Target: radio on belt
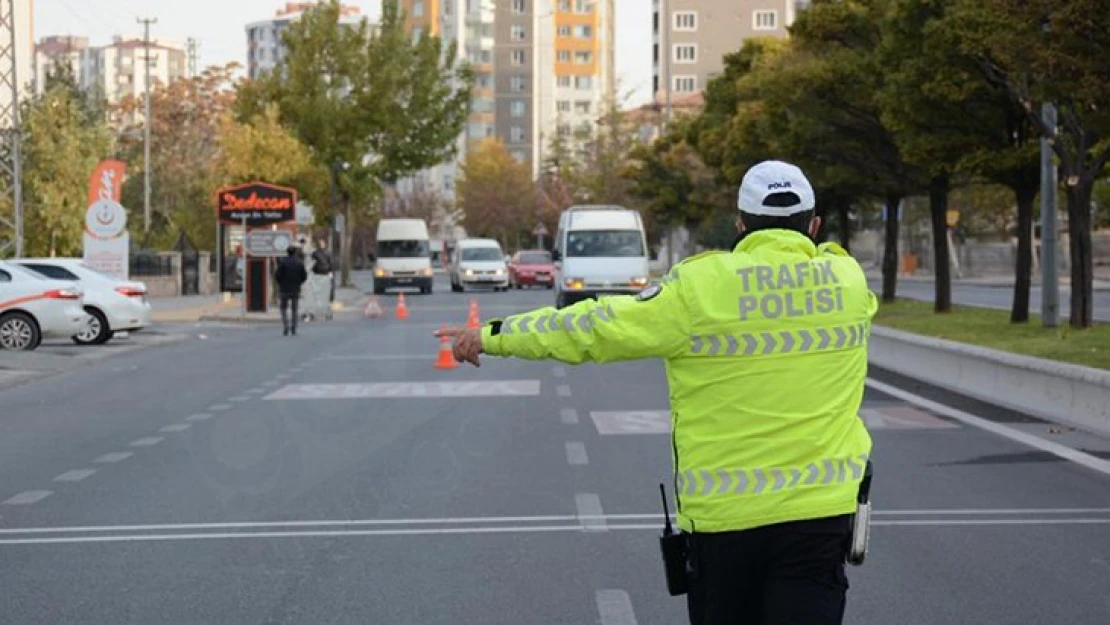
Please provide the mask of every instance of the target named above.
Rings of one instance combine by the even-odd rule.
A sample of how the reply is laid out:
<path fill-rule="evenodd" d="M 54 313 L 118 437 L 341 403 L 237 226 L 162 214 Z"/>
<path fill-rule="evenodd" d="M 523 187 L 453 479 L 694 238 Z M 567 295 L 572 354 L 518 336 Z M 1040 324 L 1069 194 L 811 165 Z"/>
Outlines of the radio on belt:
<path fill-rule="evenodd" d="M 672 596 L 679 596 L 687 593 L 688 589 L 687 567 L 686 538 L 683 534 L 674 532 L 671 522 L 664 485 L 660 483 L 660 490 L 662 498 L 665 526 L 659 540 L 665 571 L 668 592 Z"/>
<path fill-rule="evenodd" d="M 851 542 L 847 556 L 847 562 L 852 565 L 859 566 L 863 564 L 867 554 L 869 539 L 869 529 L 871 513 L 870 491 L 872 476 L 872 464 L 869 459 L 866 464 L 864 475 L 858 491 L 857 502 L 857 511 L 853 518 Z"/>

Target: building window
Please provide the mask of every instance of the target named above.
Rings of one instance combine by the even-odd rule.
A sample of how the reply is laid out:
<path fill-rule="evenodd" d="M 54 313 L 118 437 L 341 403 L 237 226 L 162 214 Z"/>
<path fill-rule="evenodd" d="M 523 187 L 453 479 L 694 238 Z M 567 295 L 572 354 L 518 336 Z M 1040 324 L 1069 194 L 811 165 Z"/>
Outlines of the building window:
<path fill-rule="evenodd" d="M 514 66 L 524 66 L 526 58 L 524 50 L 513 50 L 511 53 L 511 64 Z"/>
<path fill-rule="evenodd" d="M 579 51 L 575 53 L 575 64 L 583 65 L 588 64 L 592 61 L 592 52 L 586 51 Z"/>
<path fill-rule="evenodd" d="M 526 11 L 526 0 L 512 0 L 512 12 L 515 14 L 524 14 Z"/>
<path fill-rule="evenodd" d="M 592 6 L 594 0 L 575 0 L 575 12 L 582 14 L 591 12 Z"/>
<path fill-rule="evenodd" d="M 571 109 L 571 101 L 561 100 L 557 102 L 557 111 L 560 113 L 569 113 Z"/>
<path fill-rule="evenodd" d="M 563 12 L 569 12 L 571 9 L 571 0 L 559 0 L 558 5 L 558 11 Z"/>
<path fill-rule="evenodd" d="M 589 114 L 591 109 L 591 101 L 576 101 L 575 104 L 575 113 L 580 114 Z"/>
<path fill-rule="evenodd" d="M 675 92 L 682 93 L 694 92 L 697 88 L 697 80 L 696 76 L 675 76 L 673 80 L 674 90 Z"/>
<path fill-rule="evenodd" d="M 569 138 L 571 135 L 571 126 L 568 124 L 560 124 L 557 128 L 557 134 L 559 138 Z"/>
<path fill-rule="evenodd" d="M 683 31 L 688 32 L 697 30 L 697 13 L 693 11 L 678 11 L 673 14 L 673 30 L 678 31 Z"/>
<path fill-rule="evenodd" d="M 557 58 L 558 62 L 565 63 L 570 61 L 570 52 L 567 50 L 559 50 L 557 53 Z"/>
<path fill-rule="evenodd" d="M 568 88 L 572 86 L 572 77 L 564 75 L 557 77 L 557 86 L 563 88 Z"/>
<path fill-rule="evenodd" d="M 513 92 L 523 92 L 525 87 L 525 77 L 520 75 L 516 75 L 511 77 L 510 82 L 510 90 Z"/>
<path fill-rule="evenodd" d="M 511 30 L 511 41 L 517 42 L 521 42 L 525 40 L 525 36 L 526 34 L 524 25 L 512 25 Z"/>
<path fill-rule="evenodd" d="M 568 25 L 562 25 L 558 27 L 558 36 L 563 38 L 570 37 L 571 33 L 571 27 Z"/>
<path fill-rule="evenodd" d="M 414 26 L 412 29 L 412 38 L 414 42 L 419 41 L 423 34 L 423 27 L 419 26 Z"/>
<path fill-rule="evenodd" d="M 412 10 L 412 17 L 423 17 L 424 13 L 424 5 L 423 0 L 418 0 L 413 3 Z"/>
<path fill-rule="evenodd" d="M 579 38 L 588 39 L 592 37 L 592 27 L 588 25 L 580 25 L 574 27 L 574 37 Z"/>
<path fill-rule="evenodd" d="M 524 131 L 523 127 L 519 126 L 510 126 L 510 143 L 520 143 L 524 142 Z"/>
<path fill-rule="evenodd" d="M 575 79 L 575 88 L 581 90 L 588 90 L 592 89 L 592 77 L 588 76 L 576 76 Z"/>
<path fill-rule="evenodd" d="M 694 44 L 678 44 L 673 47 L 673 61 L 676 63 L 695 63 L 697 60 L 697 46 Z"/>
<path fill-rule="evenodd" d="M 777 27 L 777 11 L 771 10 L 753 11 L 753 28 L 756 30 L 775 30 Z"/>
<path fill-rule="evenodd" d="M 472 98 L 471 107 L 472 112 L 481 113 L 488 113 L 493 111 L 493 100 L 489 98 Z"/>
<path fill-rule="evenodd" d="M 524 164 L 527 160 L 527 156 L 523 151 L 515 150 L 511 152 L 511 154 L 515 160 L 519 163 Z"/>
<path fill-rule="evenodd" d="M 512 117 L 524 117 L 526 110 L 526 103 L 522 100 L 514 100 L 511 104 L 510 110 Z"/>
<path fill-rule="evenodd" d="M 488 89 L 492 87 L 492 75 L 482 73 L 484 74 L 477 74 L 475 80 L 475 84 L 476 88 L 484 89 Z"/>

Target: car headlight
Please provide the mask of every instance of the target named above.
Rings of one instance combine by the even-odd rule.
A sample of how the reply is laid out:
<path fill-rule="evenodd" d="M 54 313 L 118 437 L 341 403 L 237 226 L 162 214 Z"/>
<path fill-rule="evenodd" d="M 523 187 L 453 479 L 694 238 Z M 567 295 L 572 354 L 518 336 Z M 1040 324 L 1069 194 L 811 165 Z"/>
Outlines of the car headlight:
<path fill-rule="evenodd" d="M 430 268 L 425 268 L 420 271 L 422 276 L 428 277 L 429 276 L 433 276 L 434 271 Z"/>
<path fill-rule="evenodd" d="M 376 269 L 374 273 L 375 277 L 386 277 L 390 274 L 387 270 L 379 268 L 380 269 Z"/>
<path fill-rule="evenodd" d="M 501 276 L 505 274 L 505 270 L 500 268 L 495 270 L 495 275 L 497 276 Z"/>
<path fill-rule="evenodd" d="M 567 289 L 574 290 L 580 290 L 584 288 L 584 280 L 580 278 L 568 278 L 564 281 L 564 285 Z"/>
<path fill-rule="evenodd" d="M 466 269 L 463 273 L 467 276 L 473 276 L 474 274 L 474 270 L 472 269 Z"/>
<path fill-rule="evenodd" d="M 633 277 L 630 281 L 630 285 L 634 287 L 646 287 L 650 281 L 647 277 Z"/>

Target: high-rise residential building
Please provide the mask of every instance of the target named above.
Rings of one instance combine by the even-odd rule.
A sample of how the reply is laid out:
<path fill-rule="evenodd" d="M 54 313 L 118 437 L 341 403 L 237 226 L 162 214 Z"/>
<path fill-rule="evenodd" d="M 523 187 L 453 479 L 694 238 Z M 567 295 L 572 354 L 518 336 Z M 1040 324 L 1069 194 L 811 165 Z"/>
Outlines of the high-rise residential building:
<path fill-rule="evenodd" d="M 149 44 L 149 56 L 146 42 L 140 38 L 125 38 L 117 35 L 109 45 L 92 48 L 87 55 L 87 65 L 81 72 L 87 79 L 81 87 L 98 94 L 109 103 L 116 103 L 128 97 L 142 99 L 146 90 L 146 70 L 143 59 L 149 61 L 151 88 L 155 88 L 158 84 L 167 85 L 186 76 L 186 54 L 183 46 L 178 42 L 152 38 Z M 139 121 L 142 112 L 137 112 L 132 119 L 122 121 Z"/>
<path fill-rule="evenodd" d="M 679 97 L 704 90 L 709 81 L 722 71 L 724 56 L 739 49 L 745 39 L 759 37 L 785 37 L 798 12 L 809 5 L 809 0 L 653 0 L 653 92 L 660 100 L 669 89 L 673 97 Z"/>
<path fill-rule="evenodd" d="M 555 79 L 554 102 L 555 135 L 564 140 L 592 133 L 607 107 L 616 105 L 615 47 L 615 10 L 613 0 L 557 0 L 554 7 L 555 43 L 555 57 L 551 66 Z M 544 143 L 549 143 L 553 137 L 551 129 L 544 129 Z"/>
<path fill-rule="evenodd" d="M 285 6 L 275 11 L 274 18 L 250 23 L 245 26 L 248 44 L 247 73 L 249 78 L 254 79 L 277 66 L 285 54 L 285 47 L 281 38 L 281 33 L 287 25 L 299 19 L 305 11 L 317 6 L 315 2 L 286 2 Z M 356 24 L 367 18 L 362 16 L 360 8 L 356 6 L 341 5 L 341 18 L 344 23 Z"/>
<path fill-rule="evenodd" d="M 35 93 L 42 93 L 45 88 L 46 78 L 62 64 L 69 66 L 78 84 L 83 87 L 92 83 L 94 79 L 90 73 L 91 57 L 94 51 L 90 46 L 88 37 L 69 35 L 42 37 L 35 46 Z"/>

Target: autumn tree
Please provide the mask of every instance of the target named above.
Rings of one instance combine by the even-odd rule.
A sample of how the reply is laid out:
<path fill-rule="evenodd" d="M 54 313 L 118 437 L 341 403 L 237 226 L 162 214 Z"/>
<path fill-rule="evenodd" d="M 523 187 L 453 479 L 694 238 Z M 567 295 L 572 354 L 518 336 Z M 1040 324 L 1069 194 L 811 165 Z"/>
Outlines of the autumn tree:
<path fill-rule="evenodd" d="M 1102 0 L 954 0 L 948 25 L 959 33 L 961 49 L 974 57 L 991 82 L 1003 88 L 1022 109 L 1039 135 L 1049 140 L 1058 162 L 1067 202 L 1071 268 L 1071 325 L 1079 329 L 1093 325 L 1093 270 L 1091 206 L 1092 191 L 1110 159 L 1110 108 L 1105 105 L 1110 98 L 1110 65 L 1104 52 L 1110 47 L 1110 14 Z M 1042 104 L 1055 103 L 1059 113 L 1058 126 L 1047 125 L 1042 116 Z"/>
<path fill-rule="evenodd" d="M 106 127 L 87 106 L 70 74 L 51 74 L 45 91 L 24 104 L 22 113 L 24 140 L 23 181 L 25 256 L 81 256 L 89 176 L 101 159 L 111 156 L 113 138 Z"/>
<path fill-rule="evenodd" d="M 528 241 L 535 223 L 536 203 L 534 194 L 536 190 L 529 167 L 515 159 L 498 139 L 491 138 L 482 141 L 475 149 L 469 151 L 462 169 L 463 175 L 458 184 L 458 199 L 464 215 L 464 224 L 469 235 L 493 238 L 499 240 L 503 246 L 519 249 L 523 241 Z"/>
<path fill-rule="evenodd" d="M 213 195 L 221 180 L 215 166 L 219 157 L 221 121 L 235 99 L 233 75 L 238 64 L 208 67 L 197 77 L 156 85 L 151 94 L 151 198 L 152 220 L 150 238 L 143 236 L 143 101 L 139 98 L 127 97 L 116 106 L 113 113 L 123 126 L 120 138 L 120 155 L 128 166 L 128 177 L 123 186 L 123 204 L 134 217 L 128 220 L 133 240 L 140 241 L 144 247 L 171 247 L 182 232 L 200 248 L 216 249 L 216 219 Z"/>
<path fill-rule="evenodd" d="M 233 185 L 257 180 L 297 188 L 301 197 L 324 198 L 328 187 L 328 172 L 314 161 L 307 147 L 287 128 L 281 124 L 277 107 L 272 105 L 246 122 L 241 122 L 228 112 L 221 121 L 219 128 L 219 155 L 215 163 L 216 173 L 222 185 Z"/>
<path fill-rule="evenodd" d="M 414 172 L 445 161 L 454 155 L 457 139 L 465 126 L 473 77 L 469 69 L 457 62 L 454 48 L 446 48 L 439 37 L 410 35 L 397 3 L 383 3 L 381 21 L 372 31 L 367 21 L 352 24 L 342 22 L 339 0 L 318 3 L 282 33 L 287 52 L 283 62 L 276 70 L 242 88 L 239 114 L 248 118 L 269 103 L 277 104 L 283 121 L 310 150 L 319 165 L 333 172 L 342 206 L 331 206 L 330 215 L 345 214 L 347 225 L 343 240 L 343 283 L 349 283 L 351 235 L 359 218 L 369 218 L 386 185 Z"/>

